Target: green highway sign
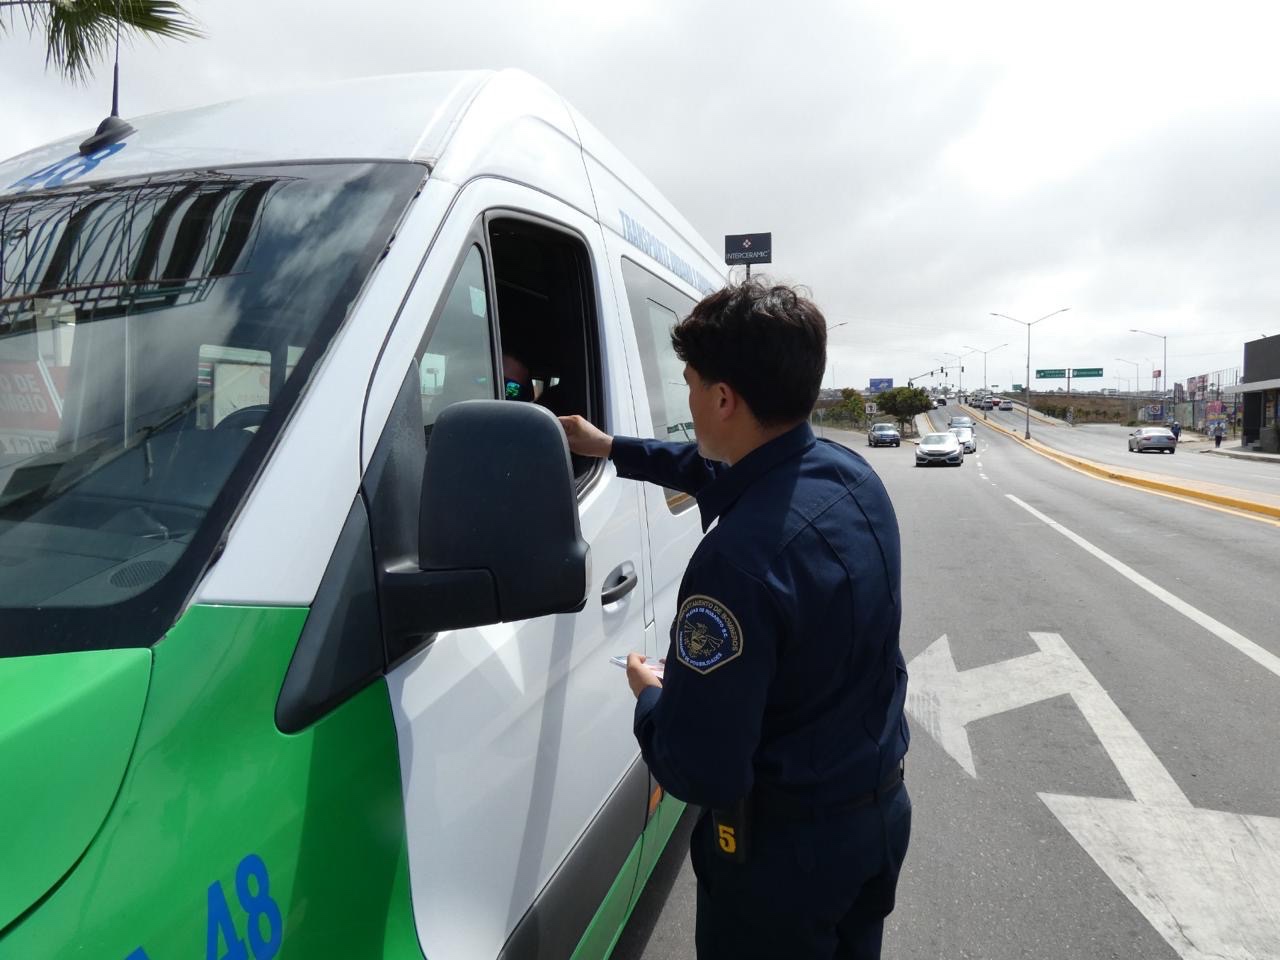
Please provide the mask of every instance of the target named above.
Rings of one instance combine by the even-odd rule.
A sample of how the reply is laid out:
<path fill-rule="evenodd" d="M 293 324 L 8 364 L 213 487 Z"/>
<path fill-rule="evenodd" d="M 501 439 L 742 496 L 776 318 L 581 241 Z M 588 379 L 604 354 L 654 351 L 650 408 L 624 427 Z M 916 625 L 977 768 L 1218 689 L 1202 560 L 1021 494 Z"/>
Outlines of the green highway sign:
<path fill-rule="evenodd" d="M 1021 392 L 1024 390 L 1024 386 L 1021 384 L 1013 384 L 1011 389 L 1015 392 Z"/>
<path fill-rule="evenodd" d="M 1036 369 L 1036 379 L 1057 379 L 1066 378 L 1067 374 L 1065 367 L 1056 369 Z"/>
<path fill-rule="evenodd" d="M 1073 376 L 1077 378 L 1100 378 L 1104 376 L 1103 372 L 1103 368 L 1073 368 Z"/>

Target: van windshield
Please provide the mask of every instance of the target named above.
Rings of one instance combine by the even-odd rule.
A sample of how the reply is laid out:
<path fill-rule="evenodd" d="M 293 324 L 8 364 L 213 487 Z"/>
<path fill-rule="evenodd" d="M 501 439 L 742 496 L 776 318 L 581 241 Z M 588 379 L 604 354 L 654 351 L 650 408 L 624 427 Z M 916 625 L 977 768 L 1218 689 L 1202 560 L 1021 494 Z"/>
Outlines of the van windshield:
<path fill-rule="evenodd" d="M 97 647 L 149 645 L 171 625 L 205 566 L 299 392 L 348 310 L 425 174 L 419 165 L 392 162 L 284 165 L 189 171 L 0 197 L 0 656 Z"/>

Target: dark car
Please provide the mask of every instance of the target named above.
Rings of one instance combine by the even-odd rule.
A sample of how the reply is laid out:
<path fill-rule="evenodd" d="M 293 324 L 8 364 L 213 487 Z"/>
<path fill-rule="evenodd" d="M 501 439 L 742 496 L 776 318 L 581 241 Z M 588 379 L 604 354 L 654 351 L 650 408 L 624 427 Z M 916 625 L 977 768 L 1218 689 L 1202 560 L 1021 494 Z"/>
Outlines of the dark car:
<path fill-rule="evenodd" d="M 872 426 L 868 434 L 868 446 L 874 446 L 891 445 L 895 447 L 900 446 L 901 436 L 897 428 L 891 424 L 885 423 L 880 423 Z"/>

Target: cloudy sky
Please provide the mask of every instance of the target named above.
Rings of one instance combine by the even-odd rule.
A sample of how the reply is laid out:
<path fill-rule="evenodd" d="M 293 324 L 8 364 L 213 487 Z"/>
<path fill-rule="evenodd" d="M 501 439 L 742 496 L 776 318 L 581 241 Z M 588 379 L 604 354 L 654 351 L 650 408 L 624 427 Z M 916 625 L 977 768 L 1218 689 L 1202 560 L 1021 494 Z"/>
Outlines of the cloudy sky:
<path fill-rule="evenodd" d="M 775 276 L 808 285 L 833 324 L 829 384 L 864 386 L 870 376 L 904 379 L 937 366 L 944 353 L 1007 345 L 989 355 L 989 383 L 1022 382 L 1025 330 L 992 311 L 1030 321 L 1065 306 L 1072 309 L 1035 327 L 1031 360 L 1034 367 L 1102 366 L 1108 377 L 1099 386 L 1123 386 L 1138 361 L 1144 390 L 1162 344 L 1129 328 L 1168 334 L 1171 379 L 1240 365 L 1243 341 L 1280 332 L 1280 175 L 1280 59 L 1274 53 L 1280 9 L 1266 3 L 995 0 L 886 2 L 604 2 L 600 0 L 497 0 L 471 5 L 375 0 L 352 4 L 187 0 L 207 37 L 187 44 L 137 42 L 124 52 L 122 112 L 128 116 L 342 77 L 411 71 L 516 66 L 543 78 L 576 105 L 648 175 L 717 250 L 726 232 L 773 231 Z M 109 103 L 109 63 L 89 86 L 76 87 L 45 71 L 42 47 L 19 24 L 0 38 L 0 157 L 97 124 Z M 966 359 L 965 384 L 982 381 L 982 356 Z"/>

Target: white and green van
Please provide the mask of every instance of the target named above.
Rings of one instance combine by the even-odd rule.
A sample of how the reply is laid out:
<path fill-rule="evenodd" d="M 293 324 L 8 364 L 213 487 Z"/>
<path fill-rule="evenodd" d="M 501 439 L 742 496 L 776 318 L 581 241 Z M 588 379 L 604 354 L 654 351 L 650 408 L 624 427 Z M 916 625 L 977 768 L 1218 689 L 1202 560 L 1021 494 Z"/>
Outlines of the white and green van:
<path fill-rule="evenodd" d="M 608 956 L 682 810 L 650 778 L 631 735 L 632 698 L 611 656 L 630 650 L 663 654 L 680 574 L 701 532 L 688 498 L 619 479 L 610 463 L 570 457 L 554 414 L 580 413 L 618 433 L 686 439 L 693 428 L 668 328 L 725 278 L 711 250 L 643 177 L 559 96 L 520 72 L 427 74 L 373 79 L 141 118 L 123 140 L 57 142 L 0 164 L 0 959 L 265 960 L 272 958 L 600 958 Z M 535 402 L 502 401 L 509 357 L 525 368 Z"/>

